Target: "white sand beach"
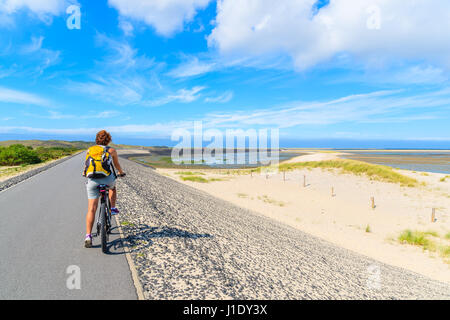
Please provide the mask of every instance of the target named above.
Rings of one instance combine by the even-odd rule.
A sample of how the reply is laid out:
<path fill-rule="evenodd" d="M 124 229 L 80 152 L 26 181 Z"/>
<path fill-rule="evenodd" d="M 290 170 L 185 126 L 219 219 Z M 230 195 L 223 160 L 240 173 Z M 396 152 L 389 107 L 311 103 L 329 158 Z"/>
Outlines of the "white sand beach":
<path fill-rule="evenodd" d="M 336 170 L 312 169 L 302 169 L 286 172 L 285 181 L 281 172 L 267 176 L 255 173 L 249 175 L 227 174 L 226 170 L 210 169 L 156 169 L 162 174 L 206 192 L 214 196 L 251 210 L 346 248 L 376 259 L 382 262 L 411 270 L 437 280 L 450 282 L 450 263 L 435 252 L 425 251 L 420 247 L 400 243 L 397 239 L 401 232 L 408 229 L 426 232 L 431 230 L 439 236 L 430 238 L 433 242 L 445 246 L 450 244 L 450 240 L 445 237 L 450 231 L 450 178 L 442 181 L 445 174 L 415 172 L 402 170 L 397 171 L 427 184 L 416 187 L 403 187 L 398 184 L 370 180 L 368 177 L 341 173 Z M 329 152 L 318 152 L 290 159 L 289 163 L 338 159 L 340 154 Z M 182 181 L 180 172 L 191 171 L 206 179 L 219 179 L 206 183 Z M 431 221 L 432 208 L 436 208 L 436 222 Z M 371 208 L 371 197 L 374 197 L 376 208 Z M 302 185 L 306 176 L 306 188 Z"/>

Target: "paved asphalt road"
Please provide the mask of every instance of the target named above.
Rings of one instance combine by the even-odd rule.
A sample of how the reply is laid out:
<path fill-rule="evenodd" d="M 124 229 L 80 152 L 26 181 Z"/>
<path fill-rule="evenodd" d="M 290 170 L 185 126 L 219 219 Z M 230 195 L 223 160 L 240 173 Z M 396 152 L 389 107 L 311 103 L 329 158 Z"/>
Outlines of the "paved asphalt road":
<path fill-rule="evenodd" d="M 84 179 L 81 175 L 82 165 L 82 155 L 78 155 L 62 163 L 0 193 L 0 299 L 137 299 L 136 291 L 132 281 L 131 275 L 121 244 L 117 229 L 113 230 L 113 234 L 110 240 L 112 244 L 109 255 L 103 254 L 98 246 L 100 240 L 94 239 L 95 248 L 88 249 L 84 248 L 85 218 L 87 199 L 84 183 Z M 75 274 L 72 268 L 69 275 L 67 268 L 72 265 L 78 266 L 81 274 L 81 289 L 68 290 L 66 283 L 67 279 Z"/>
<path fill-rule="evenodd" d="M 129 175 L 118 182 L 122 225 L 127 225 L 124 229 L 144 292 L 147 299 L 333 299 L 340 298 L 349 299 L 450 298 L 450 286 L 426 278 L 405 270 L 386 265 L 323 241 L 294 229 L 212 197 L 156 173 L 151 169 L 122 158 L 121 163 Z M 83 245 L 85 212 L 87 203 L 83 180 L 80 175 L 83 156 L 79 155 L 30 179 L 0 193 L 0 299 L 97 299 L 137 299 L 129 268 L 116 234 L 112 241 L 111 255 L 104 255 L 99 248 L 85 249 Z M 81 274 L 81 290 L 69 290 L 66 286 L 67 268 L 72 265 L 80 266 Z M 380 267 L 379 278 L 370 266 Z"/>

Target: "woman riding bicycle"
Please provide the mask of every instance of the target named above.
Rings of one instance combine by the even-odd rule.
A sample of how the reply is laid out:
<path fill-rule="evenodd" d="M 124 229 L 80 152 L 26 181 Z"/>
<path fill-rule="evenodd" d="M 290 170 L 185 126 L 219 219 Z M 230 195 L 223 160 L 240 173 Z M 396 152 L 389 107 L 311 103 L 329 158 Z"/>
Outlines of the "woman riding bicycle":
<path fill-rule="evenodd" d="M 119 214 L 119 210 L 115 207 L 117 194 L 115 186 L 117 176 L 115 172 L 114 167 L 118 170 L 119 177 L 125 175 L 119 163 L 117 152 L 114 148 L 108 146 L 112 139 L 110 133 L 104 130 L 102 130 L 96 134 L 96 145 L 89 148 L 86 155 L 85 169 L 83 175 L 88 178 L 86 184 L 88 199 L 88 210 L 86 218 L 86 228 L 85 247 L 88 248 L 92 246 L 92 230 L 99 201 L 100 193 L 98 187 L 100 185 L 107 185 L 110 189 L 109 195 L 111 206 L 111 215 Z"/>

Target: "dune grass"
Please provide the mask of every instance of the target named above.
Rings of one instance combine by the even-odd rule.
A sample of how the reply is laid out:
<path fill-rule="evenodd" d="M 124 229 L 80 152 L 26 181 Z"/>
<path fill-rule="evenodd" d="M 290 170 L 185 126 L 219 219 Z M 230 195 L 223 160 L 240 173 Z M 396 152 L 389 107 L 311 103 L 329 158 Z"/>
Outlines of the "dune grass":
<path fill-rule="evenodd" d="M 213 182 L 224 181 L 227 179 L 215 178 L 211 178 L 210 177 L 209 182 Z"/>
<path fill-rule="evenodd" d="M 414 187 L 419 185 L 419 183 L 416 179 L 408 177 L 397 172 L 390 167 L 381 165 L 371 164 L 354 160 L 339 159 L 335 160 L 318 161 L 280 164 L 279 169 L 281 171 L 291 171 L 291 170 L 308 168 L 337 169 L 344 173 L 349 173 L 357 175 L 364 175 L 374 180 L 382 181 L 392 183 L 398 183 L 403 186 Z"/>
<path fill-rule="evenodd" d="M 450 175 L 448 175 L 440 179 L 440 182 L 446 182 L 446 180 L 450 178 Z"/>
<path fill-rule="evenodd" d="M 209 180 L 199 176 L 195 176 L 191 175 L 189 176 L 181 176 L 180 178 L 184 181 L 189 181 L 203 183 L 208 183 L 209 181 Z"/>
<path fill-rule="evenodd" d="M 421 247 L 425 250 L 434 251 L 435 247 L 434 242 L 428 238 L 429 233 L 428 235 L 426 232 L 418 231 L 417 230 L 413 231 L 408 229 L 409 230 L 405 230 L 399 235 L 398 239 L 400 243 L 406 243 L 412 245 Z"/>
<path fill-rule="evenodd" d="M 266 203 L 278 206 L 283 207 L 287 204 L 281 201 L 278 201 L 268 197 L 267 195 L 262 195 L 264 196 L 258 196 L 258 199 Z"/>
<path fill-rule="evenodd" d="M 177 172 L 174 174 L 180 175 L 187 176 L 204 175 L 204 173 L 200 172 L 182 171 L 179 171 L 181 172 Z"/>
<path fill-rule="evenodd" d="M 39 164 L 37 165 L 25 165 L 10 167 L 0 167 L 0 178 L 5 177 L 13 176 L 20 173 L 31 169 L 39 166 Z"/>
<path fill-rule="evenodd" d="M 217 178 L 209 178 L 209 179 L 196 175 L 183 175 L 179 177 L 184 181 L 189 181 L 201 183 L 207 183 L 219 181 L 223 181 L 223 179 Z"/>
<path fill-rule="evenodd" d="M 403 244 L 407 244 L 421 247 L 425 250 L 432 252 L 438 253 L 442 257 L 446 263 L 450 263 L 450 245 L 444 241 L 440 241 L 438 244 L 434 239 L 429 238 L 440 238 L 438 233 L 434 231 L 419 231 L 415 230 L 413 231 L 408 229 L 403 231 L 398 237 L 398 241 Z M 449 239 L 448 234 L 443 238 Z"/>

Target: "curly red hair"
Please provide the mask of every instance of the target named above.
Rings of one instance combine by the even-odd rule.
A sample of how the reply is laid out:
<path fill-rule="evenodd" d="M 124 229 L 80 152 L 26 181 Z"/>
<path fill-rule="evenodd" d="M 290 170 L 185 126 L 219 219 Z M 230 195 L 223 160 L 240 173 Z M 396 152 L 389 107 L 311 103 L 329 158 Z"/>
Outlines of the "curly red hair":
<path fill-rule="evenodd" d="M 110 133 L 105 130 L 102 130 L 98 132 L 96 136 L 96 144 L 99 145 L 107 146 L 111 141 L 112 139 Z"/>

